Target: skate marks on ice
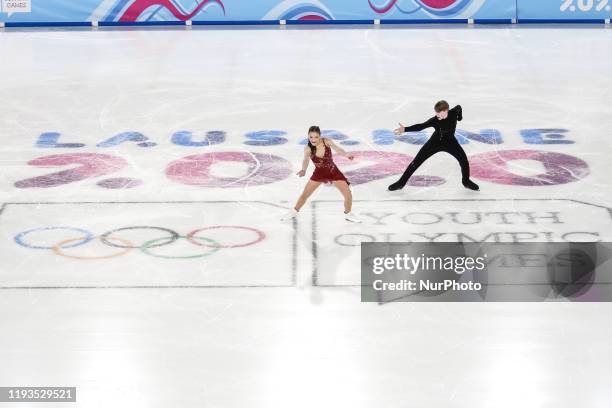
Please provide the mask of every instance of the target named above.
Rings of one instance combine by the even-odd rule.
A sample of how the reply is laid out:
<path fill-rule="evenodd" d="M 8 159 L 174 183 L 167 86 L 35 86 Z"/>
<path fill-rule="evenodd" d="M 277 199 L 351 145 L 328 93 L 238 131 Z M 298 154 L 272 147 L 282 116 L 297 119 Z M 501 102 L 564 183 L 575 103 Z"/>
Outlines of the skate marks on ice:
<path fill-rule="evenodd" d="M 340 218 L 342 202 L 334 200 L 313 200 L 308 211 L 289 223 L 278 222 L 278 214 L 284 210 L 275 204 L 260 201 L 244 202 L 227 201 L 34 203 L 6 203 L 0 216 L 0 260 L 4 267 L 1 274 L 3 288 L 48 288 L 81 287 L 88 288 L 207 287 L 283 287 L 299 285 L 328 286 L 359 286 L 361 242 L 588 242 L 609 240 L 612 233 L 612 212 L 610 208 L 572 199 L 443 199 L 437 200 L 413 200 L 355 201 L 354 212 L 364 220 L 363 224 L 349 223 Z"/>

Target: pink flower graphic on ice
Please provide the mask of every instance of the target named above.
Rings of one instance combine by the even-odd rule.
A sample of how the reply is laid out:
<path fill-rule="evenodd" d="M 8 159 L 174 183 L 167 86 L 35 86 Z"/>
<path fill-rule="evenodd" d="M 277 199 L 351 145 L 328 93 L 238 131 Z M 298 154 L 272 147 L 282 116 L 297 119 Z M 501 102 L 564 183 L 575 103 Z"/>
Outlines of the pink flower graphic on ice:
<path fill-rule="evenodd" d="M 379 14 L 385 14 L 396 10 L 403 14 L 412 14 L 422 10 L 433 17 L 467 17 L 471 16 L 483 5 L 486 0 L 412 0 L 408 1 L 396 0 L 386 0 L 382 1 L 372 0 L 368 0 L 371 9 Z M 407 8 L 406 4 L 412 4 L 412 8 Z"/>

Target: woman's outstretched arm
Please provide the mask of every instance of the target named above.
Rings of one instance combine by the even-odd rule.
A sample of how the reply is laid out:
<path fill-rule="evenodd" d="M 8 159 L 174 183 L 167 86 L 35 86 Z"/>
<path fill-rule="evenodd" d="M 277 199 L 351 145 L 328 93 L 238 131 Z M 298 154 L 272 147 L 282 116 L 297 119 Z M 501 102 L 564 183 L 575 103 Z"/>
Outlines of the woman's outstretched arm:
<path fill-rule="evenodd" d="M 348 158 L 353 161 L 354 155 L 352 154 L 347 152 L 339 146 L 334 143 L 333 140 L 329 139 L 325 138 L 327 139 L 324 139 L 324 143 L 325 143 L 333 149 L 337 154 Z"/>

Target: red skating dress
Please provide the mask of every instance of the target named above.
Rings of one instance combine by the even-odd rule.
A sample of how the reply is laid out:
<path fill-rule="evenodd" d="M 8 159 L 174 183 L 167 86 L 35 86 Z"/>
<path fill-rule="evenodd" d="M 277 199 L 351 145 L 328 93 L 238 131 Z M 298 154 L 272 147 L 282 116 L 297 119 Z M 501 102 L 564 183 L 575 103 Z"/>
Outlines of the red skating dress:
<path fill-rule="evenodd" d="M 315 169 L 310 179 L 314 181 L 329 183 L 333 181 L 345 180 L 350 186 L 350 183 L 343 174 L 337 167 L 333 161 L 331 148 L 325 144 L 325 152 L 323 158 L 319 157 L 315 154 L 311 154 L 311 159 L 314 163 Z"/>

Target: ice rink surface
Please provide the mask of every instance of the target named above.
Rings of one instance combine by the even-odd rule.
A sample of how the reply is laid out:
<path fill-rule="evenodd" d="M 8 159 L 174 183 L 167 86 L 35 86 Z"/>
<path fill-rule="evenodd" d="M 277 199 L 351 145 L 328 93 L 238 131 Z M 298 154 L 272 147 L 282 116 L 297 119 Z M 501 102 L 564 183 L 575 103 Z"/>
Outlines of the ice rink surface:
<path fill-rule="evenodd" d="M 399 28 L 275 29 L 0 30 L 0 200 L 3 204 L 0 219 L 0 385 L 77 386 L 78 407 L 577 407 L 609 407 L 612 358 L 612 306 L 605 303 L 360 303 L 359 242 L 422 241 L 541 242 L 611 240 L 612 232 L 611 154 L 612 29 L 600 27 L 435 27 Z M 333 187 L 322 186 L 293 223 L 278 220 L 293 205 L 308 178 L 297 178 L 307 128 L 318 124 L 340 146 L 357 154 L 354 162 L 336 156 L 336 161 L 352 184 L 355 211 L 365 222 L 354 225 L 343 220 L 341 196 Z M 457 133 L 481 192 L 461 187 L 459 166 L 444 152 L 426 162 L 402 192 L 386 192 L 415 154 L 428 133 L 391 137 L 391 129 L 427 120 L 439 98 L 464 107 Z"/>

